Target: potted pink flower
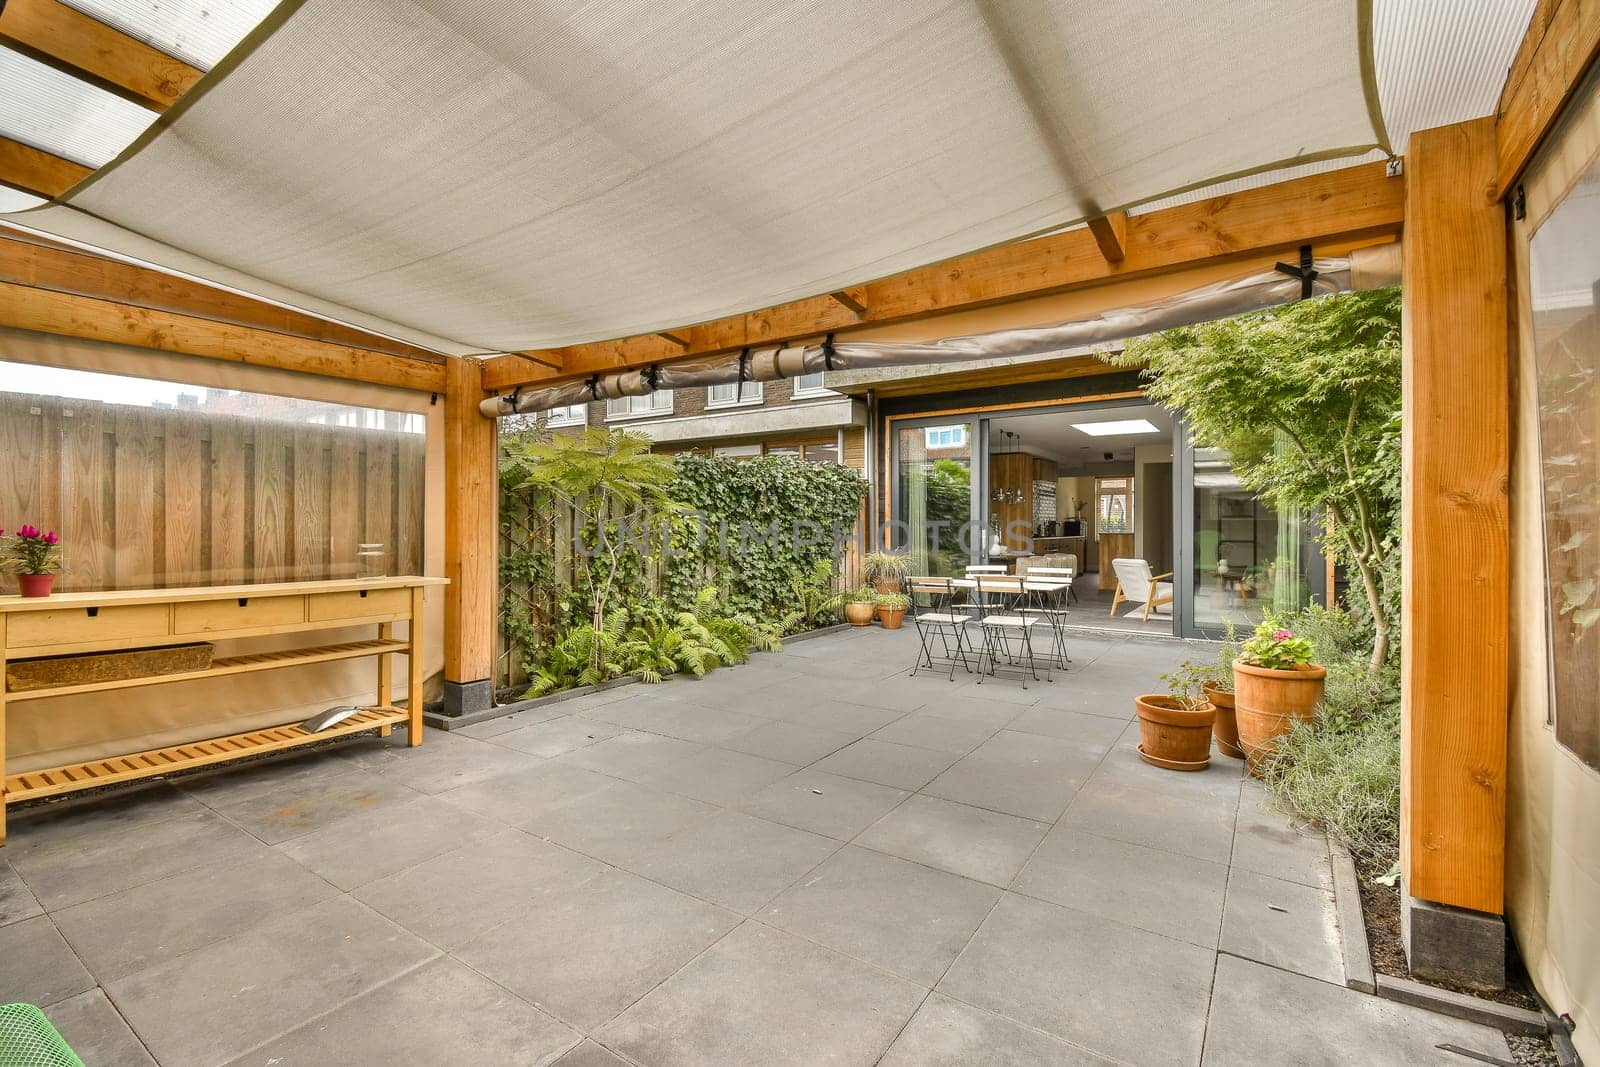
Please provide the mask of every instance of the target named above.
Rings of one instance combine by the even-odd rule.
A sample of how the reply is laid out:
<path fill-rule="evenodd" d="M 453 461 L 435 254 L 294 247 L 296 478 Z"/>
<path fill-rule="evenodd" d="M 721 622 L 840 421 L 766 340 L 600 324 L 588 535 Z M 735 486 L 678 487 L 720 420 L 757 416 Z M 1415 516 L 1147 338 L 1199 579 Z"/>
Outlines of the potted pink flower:
<path fill-rule="evenodd" d="M 1269 618 L 1257 627 L 1253 636 L 1242 643 L 1239 657 L 1233 662 L 1235 711 L 1240 746 L 1245 750 L 1252 774 L 1260 774 L 1262 763 L 1275 749 L 1278 738 L 1288 731 L 1293 720 L 1313 719 L 1324 695 L 1326 668 L 1310 662 L 1314 653 L 1311 643 Z"/>
<path fill-rule="evenodd" d="M 56 571 L 60 563 L 59 537 L 54 531 L 44 532 L 34 526 L 25 524 L 17 529 L 7 542 L 7 566 L 17 574 L 22 597 L 45 597 L 50 595 Z"/>

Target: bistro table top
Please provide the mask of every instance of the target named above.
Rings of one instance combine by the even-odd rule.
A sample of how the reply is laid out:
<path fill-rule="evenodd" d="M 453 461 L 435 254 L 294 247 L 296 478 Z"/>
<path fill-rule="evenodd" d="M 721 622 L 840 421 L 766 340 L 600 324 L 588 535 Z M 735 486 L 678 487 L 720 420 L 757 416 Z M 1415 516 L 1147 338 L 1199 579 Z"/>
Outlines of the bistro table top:
<path fill-rule="evenodd" d="M 976 578 L 952 578 L 951 583 L 954 588 L 977 589 L 979 579 L 987 586 L 992 584 L 997 588 L 1012 586 L 1020 581 L 1022 588 L 1029 591 L 1050 592 L 1068 588 L 1074 583 L 1069 579 L 1020 577 L 1013 575 L 994 574 L 996 575 L 981 575 Z"/>

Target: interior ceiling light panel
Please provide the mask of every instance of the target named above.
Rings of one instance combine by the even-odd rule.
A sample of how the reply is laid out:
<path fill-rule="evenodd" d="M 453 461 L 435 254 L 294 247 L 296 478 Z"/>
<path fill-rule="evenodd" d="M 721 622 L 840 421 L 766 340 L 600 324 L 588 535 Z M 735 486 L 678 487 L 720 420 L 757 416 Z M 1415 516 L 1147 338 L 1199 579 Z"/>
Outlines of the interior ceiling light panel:
<path fill-rule="evenodd" d="M 228 271 L 236 285 L 253 280 L 487 352 L 535 348 L 659 330 L 835 290 L 1060 226 L 1092 212 L 1165 195 L 1178 188 L 1328 152 L 1364 152 L 1375 140 L 1362 84 L 1355 5 L 1314 0 L 1213 0 L 1201 6 L 1146 0 L 1096 6 L 1091 18 L 1069 0 L 772 0 L 529 5 L 511 0 L 305 0 L 255 49 L 132 156 L 68 199 L 28 216 L 41 231 L 67 232 L 73 209 Z"/>
<path fill-rule="evenodd" d="M 1160 432 L 1158 428 L 1145 419 L 1135 419 L 1083 424 L 1070 424 L 1076 429 L 1092 437 L 1140 434 L 1152 434 Z"/>
<path fill-rule="evenodd" d="M 7 48 L 0 47 L 0 134 L 92 168 L 103 166 L 136 139 L 154 120 L 157 113 Z"/>
<path fill-rule="evenodd" d="M 67 5 L 200 69 L 209 70 L 229 52 L 277 6 L 277 0 L 63 0 Z"/>

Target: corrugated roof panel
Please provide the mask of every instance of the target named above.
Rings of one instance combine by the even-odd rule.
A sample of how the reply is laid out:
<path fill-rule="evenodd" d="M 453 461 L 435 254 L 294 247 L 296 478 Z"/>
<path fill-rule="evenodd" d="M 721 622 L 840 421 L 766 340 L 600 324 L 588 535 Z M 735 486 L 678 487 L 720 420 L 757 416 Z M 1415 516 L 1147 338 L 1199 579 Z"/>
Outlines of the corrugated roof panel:
<path fill-rule="evenodd" d="M 63 0 L 70 6 L 201 69 L 209 69 L 217 63 L 277 6 L 277 0 Z"/>
<path fill-rule="evenodd" d="M 156 113 L 7 48 L 0 48 L 0 134 L 90 167 L 99 167 L 114 158 L 155 120 Z"/>

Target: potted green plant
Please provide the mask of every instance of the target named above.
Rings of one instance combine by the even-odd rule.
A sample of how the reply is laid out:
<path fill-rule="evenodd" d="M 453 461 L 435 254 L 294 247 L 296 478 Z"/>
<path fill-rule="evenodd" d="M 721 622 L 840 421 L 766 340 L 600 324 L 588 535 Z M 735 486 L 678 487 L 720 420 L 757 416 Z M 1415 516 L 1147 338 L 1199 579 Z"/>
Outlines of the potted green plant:
<path fill-rule="evenodd" d="M 904 579 L 909 572 L 911 559 L 906 554 L 884 551 L 874 551 L 862 557 L 862 571 L 864 580 L 875 588 L 876 592 L 883 594 L 901 593 Z"/>
<path fill-rule="evenodd" d="M 863 627 L 869 625 L 872 621 L 876 606 L 875 602 L 876 594 L 871 585 L 864 585 L 844 593 L 843 609 L 847 620 L 853 627 Z"/>
<path fill-rule="evenodd" d="M 1139 754 L 1142 760 L 1154 766 L 1177 771 L 1202 771 L 1208 764 L 1215 711 L 1200 689 L 1205 669 L 1187 663 L 1177 671 L 1161 677 L 1170 685 L 1167 694 L 1144 694 L 1135 698 L 1140 730 Z"/>
<path fill-rule="evenodd" d="M 1289 730 L 1292 721 L 1313 719 L 1324 695 L 1326 668 L 1311 662 L 1313 651 L 1310 642 L 1270 618 L 1257 625 L 1254 635 L 1242 643 L 1239 656 L 1233 661 L 1235 709 L 1240 745 L 1246 753 L 1252 773 L 1258 775 L 1263 761 L 1274 750 L 1277 738 Z"/>
<path fill-rule="evenodd" d="M 900 629 L 910 604 L 910 598 L 900 593 L 877 593 L 876 602 L 877 614 L 885 629 Z"/>
<path fill-rule="evenodd" d="M 17 575 L 22 597 L 46 597 L 50 595 L 59 561 L 59 536 L 53 531 L 45 532 L 25 523 L 7 540 L 4 564 Z"/>
<path fill-rule="evenodd" d="M 1245 751 L 1240 747 L 1235 706 L 1233 662 L 1240 654 L 1241 648 L 1234 623 L 1230 620 L 1225 622 L 1224 636 L 1214 660 L 1206 669 L 1201 691 L 1215 708 L 1214 734 L 1219 750 L 1232 758 L 1245 759 Z"/>

